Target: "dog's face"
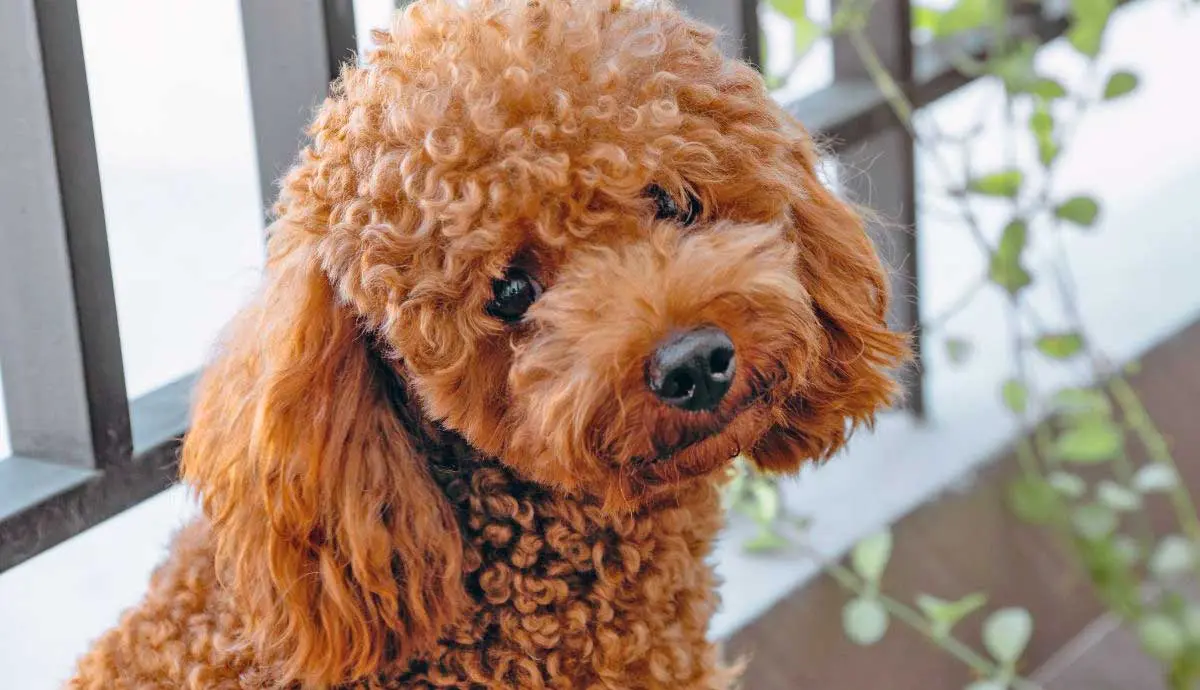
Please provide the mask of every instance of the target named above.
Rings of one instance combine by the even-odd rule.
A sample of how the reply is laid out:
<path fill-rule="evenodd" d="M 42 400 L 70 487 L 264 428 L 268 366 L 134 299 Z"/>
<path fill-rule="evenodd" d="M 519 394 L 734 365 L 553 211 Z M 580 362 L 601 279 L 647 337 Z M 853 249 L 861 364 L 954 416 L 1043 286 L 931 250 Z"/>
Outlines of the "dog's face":
<path fill-rule="evenodd" d="M 339 100 L 317 123 L 314 153 L 322 162 L 288 187 L 319 191 L 331 229 L 320 247 L 326 269 L 356 311 L 383 335 L 427 415 L 535 481 L 603 497 L 608 505 L 625 507 L 722 468 L 740 451 L 767 468 L 787 469 L 837 448 L 848 424 L 867 419 L 892 391 L 883 369 L 896 361 L 903 345 L 882 323 L 887 294 L 879 265 L 855 215 L 826 192 L 814 175 L 814 153 L 804 132 L 770 100 L 759 77 L 746 65 L 721 58 L 712 33 L 665 6 L 629 9 L 593 2 L 470 3 L 420 2 L 386 35 L 369 68 L 346 75 Z"/>

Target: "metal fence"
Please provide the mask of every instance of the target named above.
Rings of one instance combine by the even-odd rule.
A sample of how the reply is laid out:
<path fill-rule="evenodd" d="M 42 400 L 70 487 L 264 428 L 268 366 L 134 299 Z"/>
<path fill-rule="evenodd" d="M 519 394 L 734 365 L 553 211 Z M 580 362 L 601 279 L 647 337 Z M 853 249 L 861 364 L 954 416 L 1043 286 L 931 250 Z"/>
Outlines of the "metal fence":
<path fill-rule="evenodd" d="M 192 375 L 129 401 L 127 393 L 76 0 L 3 0 L 0 4 L 0 188 L 0 354 L 13 454 L 0 460 L 0 572 L 165 489 L 175 480 L 178 440 L 185 430 Z M 353 0 L 240 0 L 262 197 L 272 199 L 277 178 L 294 158 L 296 136 L 342 62 L 355 51 Z M 869 165 L 870 205 L 895 224 L 911 228 L 915 222 L 914 145 L 868 77 L 854 50 L 839 40 L 834 43 L 834 83 L 786 106 L 809 127 L 832 140 L 837 155 L 858 166 Z M 941 59 L 935 46 L 913 48 L 908 0 L 878 0 L 867 31 L 880 56 L 919 108 L 970 81 Z M 876 238 L 895 275 L 895 326 L 916 331 L 919 324 L 916 232 L 879 232 Z M 759 55 L 758 7 L 756 0 L 693 0 L 683 3 L 694 15 L 726 28 L 730 50 L 755 63 Z M 908 411 L 919 416 L 924 412 L 919 363 L 906 376 Z M 1017 17 L 1044 40 L 1061 33 L 1065 24 L 1033 14 Z M 867 176 L 848 181 L 850 194 L 865 197 Z M 981 37 L 974 50 L 986 48 Z"/>

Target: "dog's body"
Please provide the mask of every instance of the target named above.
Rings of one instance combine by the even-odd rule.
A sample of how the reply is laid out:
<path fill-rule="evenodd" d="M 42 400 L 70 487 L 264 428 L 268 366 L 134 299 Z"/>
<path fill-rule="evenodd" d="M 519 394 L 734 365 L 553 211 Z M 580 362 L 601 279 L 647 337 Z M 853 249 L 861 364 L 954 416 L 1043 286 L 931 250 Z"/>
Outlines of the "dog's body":
<path fill-rule="evenodd" d="M 612 517 L 592 505 L 556 497 L 494 465 L 467 464 L 461 471 L 445 471 L 441 481 L 464 516 L 465 540 L 472 552 L 464 582 L 478 599 L 421 660 L 384 663 L 375 675 L 349 687 L 364 689 L 455 688 L 671 688 L 681 690 L 715 690 L 729 687 L 731 674 L 722 667 L 705 631 L 714 608 L 712 567 L 703 560 L 722 521 L 715 488 L 699 485 L 677 503 L 654 507 L 637 516 Z M 99 642 L 80 667 L 81 687 L 254 689 L 278 687 L 274 668 L 259 666 L 250 650 L 227 644 L 240 638 L 242 624 L 234 606 L 216 582 L 208 525 L 200 520 L 179 534 L 172 559 L 155 574 L 147 599 Z"/>
<path fill-rule="evenodd" d="M 762 470 L 787 472 L 830 455 L 892 398 L 890 371 L 905 355 L 905 339 L 886 328 L 887 280 L 859 218 L 816 179 L 817 154 L 805 131 L 775 104 L 751 67 L 721 57 L 713 33 L 664 4 L 550 0 L 422 0 L 408 7 L 364 68 L 347 67 L 311 127 L 312 142 L 283 183 L 261 294 L 237 317 L 199 387 L 180 472 L 201 498 L 204 516 L 180 535 L 146 598 L 81 661 L 72 688 L 407 688 L 718 689 L 730 681 L 705 633 L 717 601 L 708 555 L 721 521 L 718 491 L 731 459 L 740 452 Z"/>

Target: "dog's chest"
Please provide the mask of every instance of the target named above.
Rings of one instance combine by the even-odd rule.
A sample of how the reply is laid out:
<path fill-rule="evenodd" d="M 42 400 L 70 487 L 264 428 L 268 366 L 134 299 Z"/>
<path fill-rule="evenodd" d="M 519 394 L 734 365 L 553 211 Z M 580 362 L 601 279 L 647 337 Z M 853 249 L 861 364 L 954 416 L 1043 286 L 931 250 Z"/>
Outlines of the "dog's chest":
<path fill-rule="evenodd" d="M 704 634 L 716 603 L 712 571 L 704 561 L 721 521 L 717 490 L 710 485 L 695 486 L 675 503 L 634 516 L 612 519 L 593 506 L 559 498 L 515 481 L 499 468 L 481 468 L 445 488 L 464 516 L 468 550 L 467 589 L 477 602 L 471 614 L 450 630 L 433 654 L 382 675 L 377 688 L 463 687 L 530 688 L 622 687 L 627 688 L 716 688 L 717 659 Z"/>

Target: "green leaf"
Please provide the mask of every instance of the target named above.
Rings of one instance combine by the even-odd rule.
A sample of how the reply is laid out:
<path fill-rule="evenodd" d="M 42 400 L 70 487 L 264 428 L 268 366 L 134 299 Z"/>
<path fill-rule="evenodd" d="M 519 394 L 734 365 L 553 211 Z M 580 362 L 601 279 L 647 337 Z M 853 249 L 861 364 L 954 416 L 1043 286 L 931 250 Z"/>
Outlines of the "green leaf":
<path fill-rule="evenodd" d="M 1091 227 L 1095 223 L 1099 213 L 1099 204 L 1095 198 L 1087 196 L 1077 196 L 1069 199 L 1055 207 L 1054 212 L 1057 218 L 1085 227 Z"/>
<path fill-rule="evenodd" d="M 940 38 L 949 36 L 988 25 L 997 20 L 1002 9 L 1001 5 L 991 0 L 959 0 L 953 7 L 943 12 L 935 30 L 935 36 Z"/>
<path fill-rule="evenodd" d="M 1047 479 L 1050 486 L 1060 494 L 1068 498 L 1076 499 L 1081 497 L 1086 493 L 1087 485 L 1085 481 L 1079 476 L 1070 473 L 1057 471 L 1050 474 Z"/>
<path fill-rule="evenodd" d="M 1011 667 L 1024 651 L 1032 634 L 1033 624 L 1031 616 L 1024 608 L 1005 608 L 992 613 L 983 624 L 983 641 L 991 656 L 1002 664 Z"/>
<path fill-rule="evenodd" d="M 1025 41 L 1006 54 L 999 56 L 989 63 L 988 72 L 1001 79 L 1008 91 L 1012 93 L 1020 93 L 1030 91 L 1038 81 L 1034 68 L 1034 61 L 1036 54 L 1037 42 Z"/>
<path fill-rule="evenodd" d="M 821 26 L 806 17 L 793 19 L 793 35 L 795 55 L 795 59 L 799 59 L 808 53 L 819 39 L 823 36 L 824 32 Z"/>
<path fill-rule="evenodd" d="M 1035 344 L 1038 350 L 1043 354 L 1053 359 L 1062 360 L 1068 359 L 1079 353 L 1083 346 L 1083 338 L 1078 332 L 1070 332 L 1069 333 L 1049 334 L 1038 338 Z"/>
<path fill-rule="evenodd" d="M 1077 24 L 1068 31 L 1068 41 L 1080 52 L 1089 57 L 1094 58 L 1099 54 L 1105 25 L 1090 22 Z"/>
<path fill-rule="evenodd" d="M 1001 396 L 1006 407 L 1011 411 L 1017 414 L 1022 414 L 1026 411 L 1028 402 L 1028 392 L 1025 386 L 1022 382 L 1015 379 L 1009 379 L 1002 384 L 1001 392 Z"/>
<path fill-rule="evenodd" d="M 1165 615 L 1159 614 L 1151 614 L 1142 620 L 1137 627 L 1137 634 L 1144 650 L 1151 656 L 1159 661 L 1168 662 L 1178 657 L 1183 650 L 1186 642 L 1183 632 L 1177 624 Z"/>
<path fill-rule="evenodd" d="M 1039 161 L 1043 167 L 1049 167 L 1057 158 L 1061 151 L 1059 145 L 1051 138 L 1038 139 L 1038 153 Z"/>
<path fill-rule="evenodd" d="M 986 175 L 969 181 L 967 187 L 969 191 L 982 195 L 1013 198 L 1018 195 L 1024 180 L 1024 175 L 1020 170 L 1010 169 Z"/>
<path fill-rule="evenodd" d="M 1022 264 L 1022 257 L 1027 241 L 1027 224 L 1020 219 L 1011 221 L 1004 229 L 1000 241 L 989 262 L 989 279 L 1007 291 L 1012 296 L 1032 283 L 1032 277 Z"/>
<path fill-rule="evenodd" d="M 1058 155 L 1058 146 L 1054 138 L 1054 119 L 1048 107 L 1044 101 L 1039 101 L 1030 117 L 1029 126 L 1038 147 L 1039 159 L 1043 166 L 1049 166 Z"/>
<path fill-rule="evenodd" d="M 760 524 L 764 525 L 773 523 L 780 514 L 781 506 L 779 491 L 778 487 L 771 481 L 759 478 L 750 484 L 750 492 L 753 499 L 753 519 Z"/>
<path fill-rule="evenodd" d="M 890 621 L 887 612 L 876 598 L 858 597 L 847 603 L 843 609 L 843 627 L 846 635 L 852 642 L 864 646 L 872 645 L 881 640 L 886 633 Z"/>
<path fill-rule="evenodd" d="M 1132 481 L 1134 488 L 1143 493 L 1149 493 L 1171 490 L 1178 482 L 1178 478 L 1175 472 L 1169 465 L 1159 463 L 1142 466 L 1135 474 Z"/>
<path fill-rule="evenodd" d="M 1141 614 L 1141 579 L 1130 569 L 1130 554 L 1122 550 L 1128 547 L 1121 547 L 1122 535 L 1108 537 L 1101 535 L 1100 537 L 1080 539 L 1076 545 L 1084 565 L 1103 602 L 1112 610 L 1120 616 L 1129 617 Z M 1102 510 L 1107 510 L 1102 506 L 1098 506 Z"/>
<path fill-rule="evenodd" d="M 1189 601 L 1179 591 L 1163 591 L 1158 603 L 1158 611 L 1167 615 L 1177 621 L 1181 619 Z"/>
<path fill-rule="evenodd" d="M 931 630 L 935 637 L 946 638 L 956 624 L 986 604 L 986 596 L 980 593 L 973 593 L 955 601 L 947 601 L 931 595 L 921 594 L 917 596 L 916 602 L 930 624 Z"/>
<path fill-rule="evenodd" d="M 1117 512 L 1129 512 L 1137 509 L 1141 504 L 1140 495 L 1110 480 L 1104 480 L 1097 487 L 1097 499 L 1102 503 Z"/>
<path fill-rule="evenodd" d="M 808 53 L 816 42 L 824 33 L 822 27 L 810 19 L 807 13 L 806 0 L 768 0 L 770 6 L 791 21 L 793 28 L 794 57 L 798 60 Z"/>
<path fill-rule="evenodd" d="M 935 35 L 944 13 L 938 10 L 928 7 L 920 5 L 912 5 L 912 28 L 917 31 L 927 31 Z"/>
<path fill-rule="evenodd" d="M 1126 71 L 1120 71 L 1113 73 L 1108 79 L 1103 94 L 1104 100 L 1112 100 L 1120 98 L 1131 93 L 1136 90 L 1139 84 L 1139 78 L 1133 73 Z"/>
<path fill-rule="evenodd" d="M 1163 591 L 1159 600 L 1157 610 L 1159 612 L 1167 615 L 1177 622 L 1181 620 L 1188 605 L 1188 599 L 1181 593 L 1177 591 Z"/>
<path fill-rule="evenodd" d="M 1050 484 L 1036 476 L 1023 476 L 1013 481 L 1008 488 L 1009 506 L 1020 519 L 1032 524 L 1050 524 L 1058 512 L 1059 498 Z"/>
<path fill-rule="evenodd" d="M 867 581 L 871 583 L 878 583 L 885 569 L 890 558 L 892 547 L 892 534 L 886 530 L 861 540 L 853 549 L 851 555 L 852 566 L 857 573 Z"/>
<path fill-rule="evenodd" d="M 1114 552 L 1121 560 L 1124 566 L 1129 567 L 1136 564 L 1141 555 L 1141 549 L 1135 539 L 1127 535 L 1118 535 L 1113 539 L 1112 544 Z"/>
<path fill-rule="evenodd" d="M 1115 0 L 1071 0 L 1072 24 L 1067 34 L 1068 41 L 1080 52 L 1093 59 L 1099 54 L 1105 30 L 1115 6 Z"/>
<path fill-rule="evenodd" d="M 1180 535 L 1168 535 L 1159 544 L 1151 556 L 1148 564 L 1151 572 L 1161 578 L 1166 578 L 1181 574 L 1189 570 L 1195 564 L 1195 549 L 1189 541 Z"/>
<path fill-rule="evenodd" d="M 1040 104 L 1031 114 L 1029 124 L 1031 131 L 1036 135 L 1040 137 L 1047 137 L 1053 134 L 1054 120 L 1052 114 L 1044 105 Z"/>
<path fill-rule="evenodd" d="M 1182 615 L 1183 629 L 1192 642 L 1200 641 L 1200 605 L 1192 604 L 1187 607 Z"/>
<path fill-rule="evenodd" d="M 1064 87 L 1057 81 L 1051 78 L 1045 77 L 1040 77 L 1029 87 L 1029 92 L 1038 97 L 1048 101 L 1065 97 L 1067 93 Z"/>
<path fill-rule="evenodd" d="M 1120 453 L 1123 445 L 1123 436 L 1119 427 L 1107 420 L 1095 418 L 1089 418 L 1078 425 L 1063 432 L 1056 441 L 1055 447 L 1056 455 L 1063 461 L 1087 464 L 1092 464 L 1110 460 Z"/>
<path fill-rule="evenodd" d="M 834 35 L 841 35 L 849 31 L 865 29 L 870 12 L 868 7 L 864 7 L 861 2 L 846 2 L 837 4 L 830 23 L 830 33 Z"/>
<path fill-rule="evenodd" d="M 960 365 L 966 362 L 969 358 L 973 350 L 971 343 L 963 338 L 954 337 L 946 338 L 945 345 L 948 358 L 952 364 Z"/>
<path fill-rule="evenodd" d="M 973 682 L 967 686 L 964 690 L 1005 690 L 1008 688 L 1008 684 L 1000 680 L 995 680 L 990 679 L 986 680 L 980 680 Z"/>
<path fill-rule="evenodd" d="M 746 552 L 756 554 L 770 553 L 779 551 L 787 547 L 790 543 L 785 538 L 769 528 L 761 529 L 758 534 L 744 543 L 743 548 Z"/>
<path fill-rule="evenodd" d="M 1118 521 L 1114 512 L 1106 506 L 1099 504 L 1090 504 L 1078 507 L 1072 515 L 1072 522 L 1077 532 L 1086 539 L 1094 541 L 1105 538 L 1115 530 Z"/>
<path fill-rule="evenodd" d="M 806 0 L 768 0 L 769 5 L 778 12 L 793 21 L 798 20 L 807 19 L 807 15 Z"/>
<path fill-rule="evenodd" d="M 733 463 L 730 472 L 731 479 L 725 486 L 725 491 L 720 495 L 728 509 L 733 509 L 739 512 L 746 512 L 743 504 L 745 497 L 746 476 L 744 470 L 740 469 L 743 463 Z"/>
<path fill-rule="evenodd" d="M 1075 22 L 1088 22 L 1107 21 L 1115 6 L 1115 0 L 1071 0 L 1071 11 Z"/>

